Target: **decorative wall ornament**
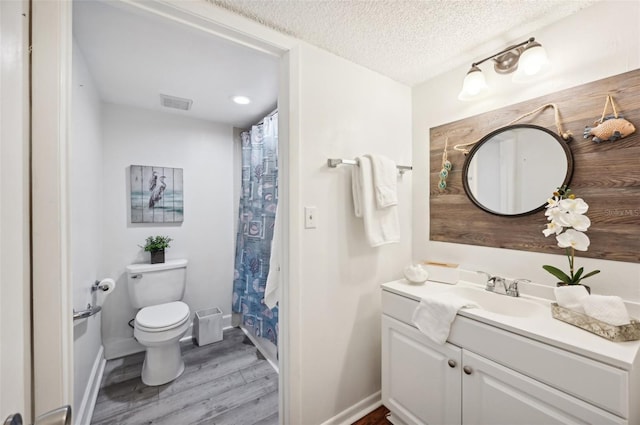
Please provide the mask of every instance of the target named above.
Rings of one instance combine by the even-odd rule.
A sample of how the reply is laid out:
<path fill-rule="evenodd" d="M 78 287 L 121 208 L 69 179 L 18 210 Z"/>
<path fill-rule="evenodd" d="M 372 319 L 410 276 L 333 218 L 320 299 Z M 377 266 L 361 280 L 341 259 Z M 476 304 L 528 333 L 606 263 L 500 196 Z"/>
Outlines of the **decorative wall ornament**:
<path fill-rule="evenodd" d="M 445 140 L 445 145 L 442 156 L 442 167 L 439 175 L 440 179 L 438 185 L 439 190 L 442 191 L 446 190 L 446 180 L 452 168 L 452 163 L 448 160 L 448 156 L 447 152 L 448 148 L 448 141 L 449 137 L 447 136 Z"/>
<path fill-rule="evenodd" d="M 597 143 L 604 141 L 615 141 L 635 133 L 635 128 L 633 124 L 625 119 L 623 116 L 618 114 L 612 95 L 607 95 L 603 112 L 600 120 L 595 120 L 593 127 L 586 126 L 584 132 L 584 139 L 593 136 L 592 140 Z M 605 116 L 610 103 L 613 111 L 613 115 Z"/>
<path fill-rule="evenodd" d="M 173 168 L 152 166 L 130 165 L 130 185 L 131 223 L 181 223 L 184 219 L 183 196 L 183 170 L 179 168 Z"/>

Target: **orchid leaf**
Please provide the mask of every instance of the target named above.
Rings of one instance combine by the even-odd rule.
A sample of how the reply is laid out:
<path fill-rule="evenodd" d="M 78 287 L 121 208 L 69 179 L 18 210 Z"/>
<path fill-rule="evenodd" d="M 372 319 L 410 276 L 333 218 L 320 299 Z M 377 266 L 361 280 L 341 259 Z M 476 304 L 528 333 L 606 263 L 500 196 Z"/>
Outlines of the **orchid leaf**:
<path fill-rule="evenodd" d="M 589 273 L 588 273 L 581 278 L 581 280 L 585 279 L 594 275 L 600 273 L 600 270 L 595 270 Z"/>
<path fill-rule="evenodd" d="M 572 282 L 569 276 L 563 272 L 559 269 L 555 267 L 547 265 L 544 265 L 543 268 L 545 270 L 563 282 L 567 284 L 571 284 Z"/>
<path fill-rule="evenodd" d="M 584 269 L 582 266 L 574 275 L 572 281 L 574 282 L 572 283 L 577 283 L 580 281 L 580 277 L 584 271 Z"/>

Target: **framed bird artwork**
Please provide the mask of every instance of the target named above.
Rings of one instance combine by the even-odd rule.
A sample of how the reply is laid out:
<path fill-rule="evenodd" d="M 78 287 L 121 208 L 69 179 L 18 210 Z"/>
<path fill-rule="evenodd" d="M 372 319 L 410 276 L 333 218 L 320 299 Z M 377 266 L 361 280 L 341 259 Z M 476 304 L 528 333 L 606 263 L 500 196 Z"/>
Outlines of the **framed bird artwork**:
<path fill-rule="evenodd" d="M 154 166 L 130 165 L 130 197 L 131 223 L 179 223 L 184 221 L 183 192 L 183 169 Z"/>

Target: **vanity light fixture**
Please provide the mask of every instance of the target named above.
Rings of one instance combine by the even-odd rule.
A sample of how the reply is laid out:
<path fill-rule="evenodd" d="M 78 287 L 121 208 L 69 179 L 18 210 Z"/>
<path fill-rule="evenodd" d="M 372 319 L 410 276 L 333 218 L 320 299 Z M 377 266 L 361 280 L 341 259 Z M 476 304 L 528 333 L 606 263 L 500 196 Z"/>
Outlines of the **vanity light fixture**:
<path fill-rule="evenodd" d="M 487 93 L 489 89 L 481 69 L 477 66 L 491 59 L 494 61 L 494 69 L 497 74 L 505 74 L 514 73 L 512 80 L 519 83 L 528 81 L 546 72 L 550 67 L 546 52 L 540 43 L 536 42 L 534 37 L 532 37 L 521 43 L 510 46 L 499 52 L 491 55 L 477 62 L 472 63 L 471 67 L 466 76 L 463 83 L 463 87 L 458 97 L 459 100 L 471 100 Z"/>

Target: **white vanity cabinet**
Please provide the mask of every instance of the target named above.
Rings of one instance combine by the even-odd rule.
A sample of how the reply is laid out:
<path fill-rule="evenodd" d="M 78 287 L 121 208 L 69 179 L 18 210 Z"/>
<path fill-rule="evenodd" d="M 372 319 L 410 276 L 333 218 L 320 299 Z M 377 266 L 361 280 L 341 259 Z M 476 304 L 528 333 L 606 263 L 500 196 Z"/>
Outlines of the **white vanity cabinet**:
<path fill-rule="evenodd" d="M 581 356 L 466 317 L 457 317 L 447 343 L 440 345 L 431 341 L 411 324 L 411 315 L 418 302 L 400 294 L 383 290 L 382 340 L 382 402 L 392 412 L 391 421 L 397 425 L 430 424 L 526 425 L 539 424 L 638 424 L 629 391 L 635 385 L 628 371 Z"/>
<path fill-rule="evenodd" d="M 462 423 L 466 425 L 520 425 L 542 424 L 546 425 L 609 424 L 627 424 L 627 421 L 551 387 L 473 353 L 464 350 L 463 357 L 462 395 L 464 402 L 462 406 Z"/>
<path fill-rule="evenodd" d="M 450 344 L 438 345 L 429 342 L 427 338 L 415 328 L 383 314 L 382 321 L 382 394 L 383 404 L 408 424 L 460 424 L 462 412 L 460 408 L 462 394 L 461 390 L 460 367 L 462 359 L 462 349 Z"/>

